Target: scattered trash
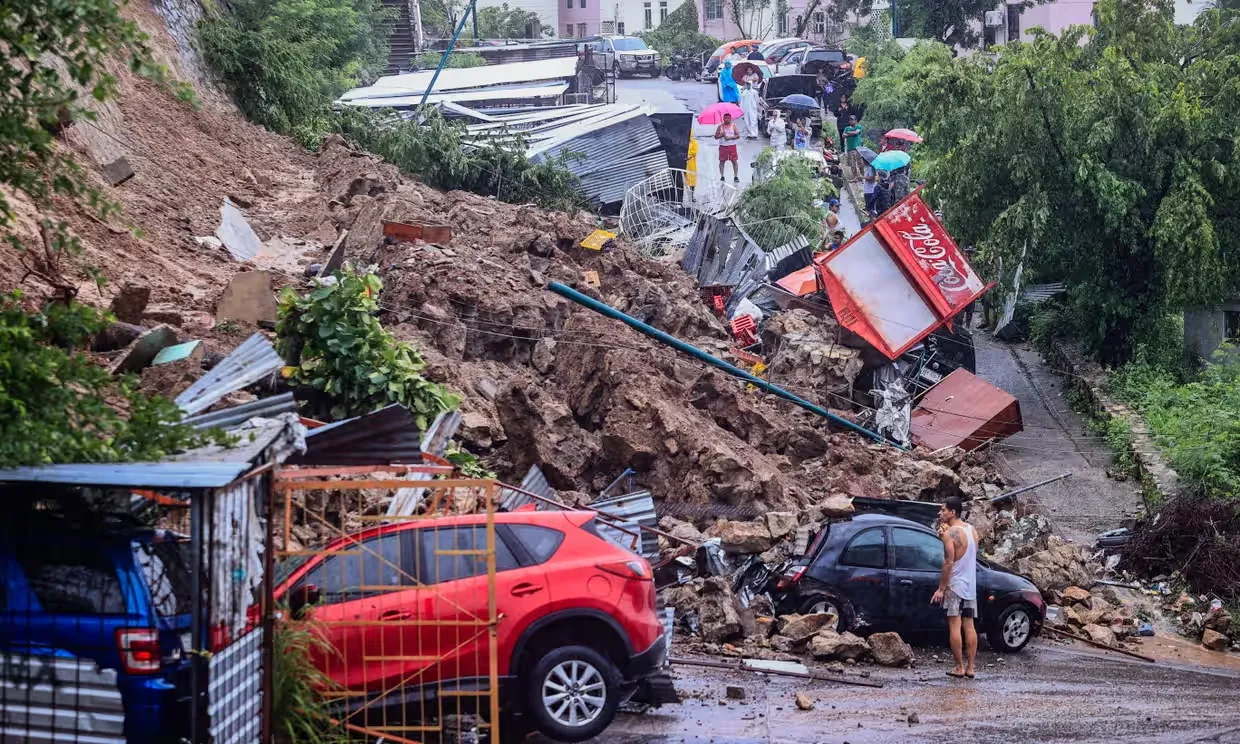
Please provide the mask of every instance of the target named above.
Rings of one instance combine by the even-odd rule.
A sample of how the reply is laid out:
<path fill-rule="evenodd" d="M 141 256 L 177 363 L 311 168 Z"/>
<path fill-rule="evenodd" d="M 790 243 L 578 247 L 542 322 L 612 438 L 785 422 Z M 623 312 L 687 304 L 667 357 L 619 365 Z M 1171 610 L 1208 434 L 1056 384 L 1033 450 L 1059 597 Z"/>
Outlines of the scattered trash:
<path fill-rule="evenodd" d="M 583 280 L 587 285 L 597 289 L 601 288 L 601 281 L 598 272 L 593 270 L 588 270 L 583 273 Z"/>
<path fill-rule="evenodd" d="M 226 197 L 221 205 L 221 221 L 215 235 L 233 258 L 239 261 L 248 261 L 254 259 L 262 249 L 262 242 L 249 224 L 243 212 Z"/>
<path fill-rule="evenodd" d="M 407 223 L 383 220 L 383 236 L 405 242 L 413 242 L 420 241 L 445 245 L 451 242 L 452 232 L 450 226 L 427 224 L 419 222 Z M 332 251 L 338 250 L 343 244 L 344 238 L 343 234 L 338 240 Z"/>
<path fill-rule="evenodd" d="M 580 246 L 589 250 L 602 251 L 606 244 L 617 237 L 616 233 L 600 229 L 596 229 L 580 242 Z"/>
<path fill-rule="evenodd" d="M 811 711 L 815 708 L 815 704 L 811 698 L 805 693 L 798 692 L 795 696 L 795 704 L 798 709 L 804 711 Z"/>
<path fill-rule="evenodd" d="M 727 699 L 742 700 L 746 699 L 746 692 L 744 688 L 738 686 L 728 685 L 726 688 L 726 695 Z"/>
<path fill-rule="evenodd" d="M 1141 636 L 1155 636 L 1155 631 L 1151 623 L 1146 622 L 1138 625 L 1138 634 Z"/>
<path fill-rule="evenodd" d="M 204 355 L 205 348 L 200 340 L 192 341 L 163 348 L 151 362 L 151 366 L 157 366 L 173 362 L 195 359 L 199 359 Z"/>

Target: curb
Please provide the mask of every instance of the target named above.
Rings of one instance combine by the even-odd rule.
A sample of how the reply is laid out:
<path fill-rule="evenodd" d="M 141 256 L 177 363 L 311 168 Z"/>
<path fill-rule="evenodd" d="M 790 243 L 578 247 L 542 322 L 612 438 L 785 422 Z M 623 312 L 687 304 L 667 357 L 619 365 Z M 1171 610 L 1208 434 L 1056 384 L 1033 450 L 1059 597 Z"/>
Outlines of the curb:
<path fill-rule="evenodd" d="M 1127 406 L 1111 399 L 1105 391 L 1106 371 L 1097 363 L 1087 358 L 1077 345 L 1056 340 L 1052 342 L 1048 360 L 1053 368 L 1065 374 L 1068 385 L 1079 392 L 1088 402 L 1091 414 L 1108 421 L 1116 417 L 1127 425 L 1131 433 L 1128 448 L 1143 486 L 1142 493 L 1147 511 L 1152 508 L 1147 491 L 1151 487 L 1166 501 L 1180 492 L 1180 478 L 1177 472 L 1166 463 L 1160 447 L 1150 435 L 1148 427 L 1139 413 Z"/>

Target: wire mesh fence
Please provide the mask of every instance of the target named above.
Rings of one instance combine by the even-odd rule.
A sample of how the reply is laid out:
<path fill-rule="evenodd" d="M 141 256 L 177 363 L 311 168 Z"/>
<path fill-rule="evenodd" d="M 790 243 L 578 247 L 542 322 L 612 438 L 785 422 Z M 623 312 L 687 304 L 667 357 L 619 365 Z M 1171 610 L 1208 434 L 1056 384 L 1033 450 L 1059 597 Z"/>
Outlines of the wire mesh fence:
<path fill-rule="evenodd" d="M 733 186 L 707 178 L 698 178 L 696 173 L 680 169 L 668 168 L 632 186 L 623 200 L 620 218 L 620 232 L 631 242 L 637 245 L 644 255 L 651 258 L 671 257 L 689 242 L 702 214 L 723 215 L 734 205 L 739 193 Z"/>

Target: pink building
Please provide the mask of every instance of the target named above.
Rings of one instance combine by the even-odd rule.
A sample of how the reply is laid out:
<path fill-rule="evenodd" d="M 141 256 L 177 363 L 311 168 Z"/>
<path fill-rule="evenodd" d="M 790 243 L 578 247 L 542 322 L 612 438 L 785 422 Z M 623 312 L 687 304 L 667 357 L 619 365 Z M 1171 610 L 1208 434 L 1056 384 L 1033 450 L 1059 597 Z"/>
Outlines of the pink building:
<path fill-rule="evenodd" d="M 763 12 L 745 14 L 745 27 L 755 38 L 766 39 L 790 37 L 796 35 L 798 19 L 804 16 L 809 0 L 788 0 L 787 14 L 781 17 L 777 12 L 778 3 L 773 0 Z M 733 22 L 727 0 L 696 0 L 703 33 L 728 41 L 743 37 L 737 24 Z M 824 43 L 838 43 L 847 38 L 849 31 L 848 26 L 838 26 L 828 21 L 822 3 L 817 11 L 806 20 L 801 38 Z M 874 4 L 875 14 L 889 6 L 885 0 L 877 0 Z M 867 19 L 852 19 L 863 22 Z"/>
<path fill-rule="evenodd" d="M 580 38 L 596 35 L 604 32 L 602 28 L 602 0 L 558 0 L 561 4 L 559 8 L 559 23 L 561 28 L 557 29 L 559 36 L 569 38 Z M 607 29 L 607 33 L 615 32 Z"/>

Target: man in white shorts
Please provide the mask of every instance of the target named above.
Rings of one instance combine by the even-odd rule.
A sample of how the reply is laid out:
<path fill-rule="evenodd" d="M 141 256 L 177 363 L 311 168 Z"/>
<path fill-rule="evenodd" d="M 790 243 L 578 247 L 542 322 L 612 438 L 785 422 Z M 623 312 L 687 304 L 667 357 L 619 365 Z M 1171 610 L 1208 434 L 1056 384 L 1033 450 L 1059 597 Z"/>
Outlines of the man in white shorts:
<path fill-rule="evenodd" d="M 939 587 L 931 599 L 933 604 L 942 604 L 946 612 L 950 645 L 956 665 L 947 675 L 956 678 L 974 679 L 977 636 L 973 621 L 977 616 L 976 577 L 977 544 L 974 529 L 961 519 L 962 503 L 960 497 L 949 497 L 940 507 L 939 518 L 940 524 L 939 531 L 944 547 L 944 559 Z"/>

